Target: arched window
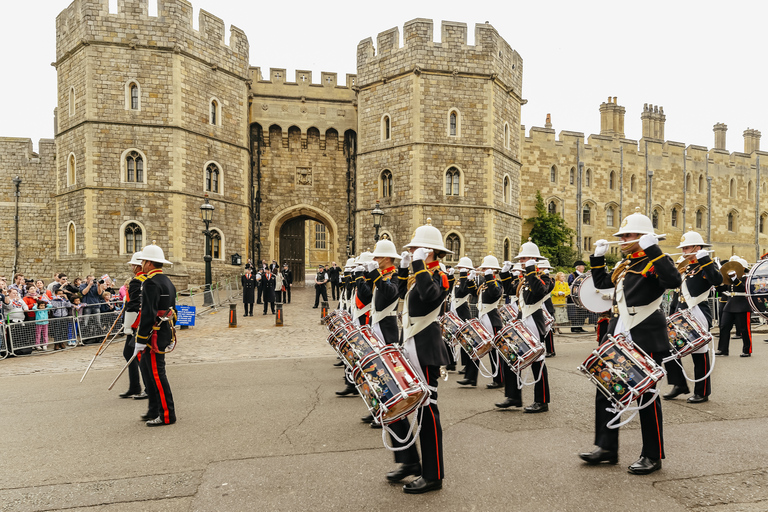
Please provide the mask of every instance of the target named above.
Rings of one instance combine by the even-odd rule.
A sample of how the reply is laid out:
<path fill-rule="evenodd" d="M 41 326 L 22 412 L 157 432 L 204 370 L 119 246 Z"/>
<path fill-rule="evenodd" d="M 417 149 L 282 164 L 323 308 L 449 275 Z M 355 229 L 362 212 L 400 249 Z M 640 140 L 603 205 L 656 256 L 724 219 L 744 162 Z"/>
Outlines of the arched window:
<path fill-rule="evenodd" d="M 144 179 L 144 163 L 142 155 L 135 151 L 130 151 L 125 158 L 125 164 L 126 174 L 125 181 L 128 182 L 143 183 Z"/>
<path fill-rule="evenodd" d="M 461 252 L 461 241 L 459 236 L 455 233 L 449 233 L 446 238 L 446 248 L 454 253 L 453 256 L 454 258 L 458 259 L 458 257 Z"/>
<path fill-rule="evenodd" d="M 505 148 L 509 149 L 510 147 L 510 137 L 509 124 L 505 122 L 504 127 L 504 144 Z"/>
<path fill-rule="evenodd" d="M 633 174 L 630 178 L 630 191 L 633 192 L 635 191 L 636 180 L 634 175 Z"/>
<path fill-rule="evenodd" d="M 458 136 L 459 130 L 459 115 L 456 110 L 452 110 L 449 114 L 449 135 L 454 137 Z"/>
<path fill-rule="evenodd" d="M 555 201 L 550 201 L 548 205 L 548 213 L 551 215 L 553 215 L 557 213 L 557 206 Z"/>
<path fill-rule="evenodd" d="M 211 257 L 214 259 L 223 259 L 222 244 L 222 237 L 221 232 L 216 229 L 212 229 L 210 237 L 211 239 Z"/>
<path fill-rule="evenodd" d="M 734 219 L 735 221 L 735 216 L 733 212 L 729 212 L 728 216 L 727 217 L 727 230 L 731 232 L 735 231 L 735 224 Z"/>
<path fill-rule="evenodd" d="M 690 173 L 686 175 L 685 188 L 687 191 L 691 191 L 692 183 L 692 177 Z"/>
<path fill-rule="evenodd" d="M 67 160 L 67 186 L 75 184 L 76 168 L 76 159 L 75 154 L 71 152 Z"/>
<path fill-rule="evenodd" d="M 391 197 L 393 192 L 392 188 L 393 184 L 393 180 L 391 170 L 385 169 L 381 174 L 381 197 Z"/>
<path fill-rule="evenodd" d="M 676 207 L 672 209 L 671 214 L 671 226 L 674 227 L 678 227 L 678 210 Z"/>
<path fill-rule="evenodd" d="M 326 151 L 338 151 L 339 140 L 339 136 L 337 130 L 331 128 L 326 131 Z"/>
<path fill-rule="evenodd" d="M 445 180 L 445 191 L 446 195 L 451 196 L 460 196 L 460 171 L 455 167 L 451 167 L 446 171 Z"/>
<path fill-rule="evenodd" d="M 585 225 L 590 225 L 591 223 L 591 210 L 589 204 L 585 204 L 583 205 L 582 214 L 582 223 Z"/>
<path fill-rule="evenodd" d="M 729 197 L 734 197 L 735 190 L 735 181 L 734 179 L 730 179 L 729 184 Z"/>
<path fill-rule="evenodd" d="M 503 257 L 505 261 L 510 261 L 511 259 L 511 246 L 509 238 L 505 238 L 503 246 Z"/>
<path fill-rule="evenodd" d="M 573 168 L 571 168 L 569 172 L 569 183 L 570 185 L 574 185 L 575 181 L 575 169 Z"/>
<path fill-rule="evenodd" d="M 321 223 L 315 223 L 315 249 L 326 249 L 326 226 Z"/>
<path fill-rule="evenodd" d="M 585 175 L 585 185 L 586 187 L 590 187 L 591 185 L 591 169 L 587 169 Z"/>
<path fill-rule="evenodd" d="M 613 206 L 611 206 L 607 208 L 606 213 L 606 225 L 610 227 L 614 226 L 614 222 L 615 210 Z"/>
<path fill-rule="evenodd" d="M 209 107 L 209 124 L 216 126 L 221 124 L 220 107 L 220 102 L 216 99 L 211 99 Z"/>
<path fill-rule="evenodd" d="M 764 233 L 766 215 L 764 214 L 760 216 L 759 223 L 759 233 Z"/>
<path fill-rule="evenodd" d="M 141 227 L 135 223 L 129 223 L 125 228 L 124 232 L 125 250 L 125 254 L 132 254 L 139 251 L 143 248 L 143 235 Z"/>
<path fill-rule="evenodd" d="M 698 192 L 699 194 L 703 193 L 704 189 L 704 179 L 703 175 L 700 174 L 698 181 Z"/>
<path fill-rule="evenodd" d="M 695 218 L 695 224 L 697 229 L 701 229 L 703 225 L 703 213 L 701 209 L 700 209 L 696 211 Z"/>
<path fill-rule="evenodd" d="M 75 102 L 76 100 L 74 87 L 71 87 L 69 93 L 69 114 L 70 116 L 74 116 L 76 111 L 75 108 Z"/>
<path fill-rule="evenodd" d="M 747 197 L 748 199 L 752 199 L 753 197 L 753 185 L 751 179 L 748 183 L 747 192 Z"/>
<path fill-rule="evenodd" d="M 611 171 L 609 175 L 609 188 L 610 190 L 614 190 L 615 188 L 615 172 L 613 171 Z"/>
<path fill-rule="evenodd" d="M 271 125 L 269 129 L 269 144 L 270 148 L 274 150 L 278 150 L 282 148 L 282 130 L 280 126 L 276 125 Z"/>
<path fill-rule="evenodd" d="M 553 165 L 550 170 L 550 182 L 552 183 L 556 183 L 557 179 L 557 170 L 556 166 Z"/>
<path fill-rule="evenodd" d="M 67 229 L 67 254 L 75 254 L 76 250 L 76 231 L 74 223 L 70 222 Z"/>
<path fill-rule="evenodd" d="M 137 83 L 131 82 L 129 86 L 130 108 L 132 110 L 139 110 L 139 88 Z"/>
<path fill-rule="evenodd" d="M 205 192 L 219 193 L 220 175 L 220 169 L 215 163 L 211 163 L 206 166 L 205 173 Z"/>
<path fill-rule="evenodd" d="M 390 116 L 385 114 L 382 118 L 381 123 L 381 141 L 390 140 L 391 136 L 391 121 Z"/>
<path fill-rule="evenodd" d="M 654 229 L 658 229 L 659 225 L 659 211 L 657 210 L 653 210 L 652 215 L 652 224 Z"/>
<path fill-rule="evenodd" d="M 507 205 L 510 201 L 510 181 L 508 176 L 505 176 L 503 182 L 503 202 Z"/>

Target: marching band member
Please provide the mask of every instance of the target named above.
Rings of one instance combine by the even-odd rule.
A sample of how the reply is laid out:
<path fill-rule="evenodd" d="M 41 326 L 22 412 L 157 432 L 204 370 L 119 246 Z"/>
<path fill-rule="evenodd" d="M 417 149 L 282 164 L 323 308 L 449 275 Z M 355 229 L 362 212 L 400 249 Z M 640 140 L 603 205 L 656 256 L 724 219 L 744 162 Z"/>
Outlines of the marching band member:
<path fill-rule="evenodd" d="M 743 343 L 741 357 L 750 357 L 752 352 L 751 313 L 751 309 L 746 296 L 746 278 L 738 276 L 736 270 L 728 270 L 729 281 L 725 279 L 720 289 L 728 298 L 722 313 L 719 324 L 720 330 L 718 348 L 715 355 L 724 356 L 729 356 L 730 333 L 732 328 L 735 324 L 737 334 L 741 335 Z M 733 261 L 738 262 L 745 269 L 749 266 L 745 260 L 737 256 L 733 256 L 724 266 Z"/>
<path fill-rule="evenodd" d="M 128 293 L 126 299 L 123 327 L 126 337 L 123 354 L 126 361 L 130 361 L 135 349 L 135 343 L 134 328 L 137 327 L 136 321 L 141 310 L 141 288 L 146 276 L 142 269 L 142 262 L 140 258 L 141 253 L 136 251 L 128 263 L 131 267 L 134 274 L 128 285 Z M 142 392 L 140 377 L 139 360 L 134 360 L 129 366 L 128 370 L 129 378 L 129 388 L 127 392 L 120 394 L 120 398 L 128 398 L 147 397 L 146 392 Z M 145 382 L 150 376 L 142 375 Z"/>
<path fill-rule="evenodd" d="M 469 306 L 469 298 L 472 296 L 477 296 L 477 287 L 475 281 L 468 278 L 469 273 L 474 267 L 470 258 L 466 256 L 461 258 L 455 268 L 459 273 L 458 284 L 455 285 L 451 293 L 451 311 L 458 315 L 461 320 L 466 321 L 470 320 L 473 316 Z M 464 369 L 461 372 L 466 373 L 467 365 L 471 364 L 469 357 L 464 350 L 460 350 L 461 363 Z"/>
<path fill-rule="evenodd" d="M 609 246 L 605 240 L 597 240 L 595 252 L 591 257 L 592 276 L 597 289 L 609 289 L 615 286 L 614 299 L 614 314 L 608 326 L 608 333 L 625 335 L 659 364 L 669 353 L 669 340 L 665 316 L 659 309 L 665 290 L 680 287 L 682 279 L 672 260 L 662 253 L 650 219 L 637 211 L 623 220 L 619 231 L 613 235 L 622 239 L 621 249 L 626 258 L 616 266 L 612 275 L 608 275 L 605 269 L 605 254 Z M 640 458 L 627 468 L 629 473 L 644 475 L 661 469 L 664 452 L 661 402 L 657 395 L 652 403 L 639 411 L 643 445 Z M 613 415 L 605 409 L 610 407 L 610 401 L 598 390 L 595 403 L 596 416 L 595 449 L 578 455 L 588 464 L 599 464 L 604 461 L 615 465 L 618 461 L 618 430 L 606 427 Z M 652 396 L 650 390 L 639 398 L 640 405 L 645 405 Z"/>
<path fill-rule="evenodd" d="M 555 286 L 555 281 L 550 274 L 552 268 L 547 259 L 537 262 L 537 267 L 541 279 L 544 280 L 547 285 L 548 294 L 547 299 L 544 304 L 549 314 L 554 318 L 555 310 L 551 297 L 551 293 Z M 556 355 L 554 345 L 554 335 L 553 330 L 551 327 L 547 332 L 544 338 L 546 352 L 544 357 L 553 357 Z"/>
<path fill-rule="evenodd" d="M 419 436 L 423 464 L 418 463 L 418 451 L 414 445 L 402 452 L 406 461 L 397 469 L 385 475 L 390 482 L 397 482 L 410 475 L 422 475 L 402 487 L 405 493 L 418 494 L 441 489 L 444 476 L 442 434 L 439 411 L 437 405 L 437 387 L 440 374 L 440 366 L 447 364 L 449 360 L 438 318 L 448 291 L 448 276 L 440 270 L 438 258 L 451 253 L 443 244 L 443 239 L 439 230 L 431 225 L 431 219 L 427 219 L 427 224 L 417 228 L 410 243 L 404 246 L 410 250 L 402 253 L 399 274 L 400 297 L 405 299 L 403 314 L 403 332 L 402 336 L 404 351 L 416 371 L 431 391 L 430 399 L 421 411 L 421 430 Z M 408 280 L 408 269 L 412 259 L 413 276 Z"/>
<path fill-rule="evenodd" d="M 700 325 L 708 330 L 712 327 L 712 313 L 708 301 L 709 293 L 713 286 L 718 286 L 723 282 L 723 278 L 705 248 L 712 245 L 704 243 L 701 234 L 691 230 L 683 235 L 678 249 L 682 249 L 684 261 L 679 267 L 683 275 L 683 283 L 674 295 L 670 308 L 671 313 L 681 309 L 689 309 Z M 694 395 L 687 399 L 687 403 L 700 403 L 708 401 L 708 397 L 711 393 L 711 378 L 705 375 L 710 371 L 709 346 L 705 345 L 693 352 L 694 372 Z M 665 363 L 668 381 L 674 388 L 662 397 L 667 400 L 690 392 L 681 368 L 676 360 Z"/>

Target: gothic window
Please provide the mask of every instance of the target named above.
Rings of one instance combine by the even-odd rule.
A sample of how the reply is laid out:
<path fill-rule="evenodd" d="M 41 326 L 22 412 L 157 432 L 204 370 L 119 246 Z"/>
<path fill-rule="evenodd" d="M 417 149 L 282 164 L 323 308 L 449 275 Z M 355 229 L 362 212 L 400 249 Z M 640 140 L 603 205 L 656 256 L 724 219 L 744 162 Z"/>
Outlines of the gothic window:
<path fill-rule="evenodd" d="M 556 166 L 553 165 L 550 170 L 550 182 L 552 183 L 556 183 L 557 179 L 557 170 Z"/>
<path fill-rule="evenodd" d="M 211 242 L 211 257 L 214 259 L 222 259 L 223 256 L 222 251 L 222 236 L 220 232 L 216 229 L 211 229 L 211 236 L 210 234 Z"/>
<path fill-rule="evenodd" d="M 748 183 L 747 192 L 747 197 L 748 199 L 752 199 L 753 197 L 753 185 L 751 179 Z"/>
<path fill-rule="evenodd" d="M 511 259 L 511 246 L 509 238 L 505 238 L 503 246 L 503 256 L 505 261 L 510 261 Z"/>
<path fill-rule="evenodd" d="M 635 177 L 633 174 L 630 179 L 630 191 L 633 192 L 635 191 L 636 182 Z"/>
<path fill-rule="evenodd" d="M 386 140 L 390 140 L 391 136 L 391 123 L 390 116 L 385 114 L 382 118 L 381 125 L 381 140 L 385 141 Z"/>
<path fill-rule="evenodd" d="M 74 87 L 71 87 L 69 93 L 69 115 L 71 116 L 75 115 L 75 99 L 76 101 Z"/>
<path fill-rule="evenodd" d="M 659 227 L 659 211 L 655 209 L 652 213 L 652 224 L 654 229 L 658 229 Z"/>
<path fill-rule="evenodd" d="M 214 99 L 210 101 L 209 124 L 214 125 L 218 125 L 221 123 L 220 116 L 220 105 L 218 100 Z"/>
<path fill-rule="evenodd" d="M 692 177 L 690 173 L 686 176 L 685 187 L 686 191 L 691 191 L 692 183 Z"/>
<path fill-rule="evenodd" d="M 446 238 L 446 248 L 454 253 L 452 257 L 457 258 L 461 250 L 461 244 L 460 237 L 455 233 L 449 233 Z"/>
<path fill-rule="evenodd" d="M 609 188 L 610 190 L 614 190 L 615 188 L 615 172 L 613 171 L 611 171 L 609 177 Z"/>
<path fill-rule="evenodd" d="M 132 254 L 139 251 L 143 248 L 143 236 L 141 227 L 137 224 L 132 222 L 127 225 L 124 230 L 125 252 L 127 254 Z"/>
<path fill-rule="evenodd" d="M 130 108 L 132 110 L 139 110 L 139 88 L 137 83 L 131 82 L 129 86 Z"/>
<path fill-rule="evenodd" d="M 445 191 L 446 195 L 452 196 L 456 196 L 460 195 L 460 171 L 455 167 L 451 167 L 446 171 L 445 180 Z"/>
<path fill-rule="evenodd" d="M 76 160 L 75 155 L 71 152 L 67 160 L 67 186 L 73 185 L 75 182 Z"/>
<path fill-rule="evenodd" d="M 393 184 L 393 180 L 391 170 L 385 169 L 381 174 L 381 197 L 391 197 L 393 192 L 392 188 Z"/>
<path fill-rule="evenodd" d="M 551 215 L 553 215 L 557 213 L 557 206 L 555 201 L 550 201 L 548 205 L 548 213 Z"/>
<path fill-rule="evenodd" d="M 459 120 L 457 111 L 454 110 L 449 113 L 449 135 L 454 137 L 458 135 L 458 124 Z"/>
<path fill-rule="evenodd" d="M 699 194 L 703 193 L 704 189 L 704 179 L 703 175 L 700 174 L 698 182 L 698 192 Z"/>
<path fill-rule="evenodd" d="M 732 178 L 729 182 L 729 197 L 734 197 L 735 187 L 735 180 L 733 179 Z"/>
<path fill-rule="evenodd" d="M 221 172 L 219 167 L 215 163 L 211 163 L 206 166 L 205 175 L 205 192 L 219 193 L 220 177 Z"/>
<path fill-rule="evenodd" d="M 510 200 L 510 180 L 508 176 L 505 176 L 503 182 L 503 201 L 505 204 L 509 204 Z"/>
<path fill-rule="evenodd" d="M 569 172 L 569 183 L 570 185 L 574 185 L 575 181 L 575 169 L 573 168 L 571 168 Z"/>
<path fill-rule="evenodd" d="M 760 233 L 764 233 L 766 231 L 764 231 L 766 215 L 764 214 L 765 215 L 761 215 L 759 221 L 759 231 Z"/>
<path fill-rule="evenodd" d="M 271 125 L 269 129 L 269 145 L 272 150 L 278 150 L 282 148 L 282 130 L 280 126 L 276 125 Z"/>
<path fill-rule="evenodd" d="M 586 187 L 590 187 L 591 185 L 591 169 L 587 169 L 585 175 L 585 185 Z"/>
<path fill-rule="evenodd" d="M 585 225 L 590 225 L 591 223 L 591 210 L 589 205 L 584 203 L 582 213 L 582 223 Z"/>
<path fill-rule="evenodd" d="M 508 123 L 505 123 L 504 128 L 504 144 L 505 148 L 509 149 L 510 145 L 509 127 Z"/>
<path fill-rule="evenodd" d="M 695 218 L 695 224 L 697 229 L 701 229 L 703 224 L 703 213 L 700 209 L 696 211 Z"/>
<path fill-rule="evenodd" d="M 75 242 L 76 238 L 76 234 L 74 222 L 70 222 L 68 226 L 67 233 L 67 254 L 74 254 L 76 251 L 76 244 Z"/>
<path fill-rule="evenodd" d="M 315 249 L 326 249 L 326 226 L 321 223 L 315 223 Z"/>
<path fill-rule="evenodd" d="M 730 212 L 727 217 L 727 230 L 731 232 L 735 231 L 734 226 L 734 218 L 735 216 L 733 212 Z"/>
<path fill-rule="evenodd" d="M 671 212 L 671 226 L 674 227 L 678 227 L 678 210 L 677 208 L 673 208 Z"/>
<path fill-rule="evenodd" d="M 144 179 L 144 164 L 143 157 L 136 151 L 130 151 L 125 158 L 126 177 L 125 181 L 128 182 L 143 183 Z"/>
<path fill-rule="evenodd" d="M 614 226 L 614 222 L 615 210 L 613 206 L 610 206 L 606 211 L 606 225 L 610 227 Z"/>
<path fill-rule="evenodd" d="M 326 131 L 326 151 L 338 151 L 338 147 L 339 139 L 338 133 L 335 129 L 331 128 Z"/>

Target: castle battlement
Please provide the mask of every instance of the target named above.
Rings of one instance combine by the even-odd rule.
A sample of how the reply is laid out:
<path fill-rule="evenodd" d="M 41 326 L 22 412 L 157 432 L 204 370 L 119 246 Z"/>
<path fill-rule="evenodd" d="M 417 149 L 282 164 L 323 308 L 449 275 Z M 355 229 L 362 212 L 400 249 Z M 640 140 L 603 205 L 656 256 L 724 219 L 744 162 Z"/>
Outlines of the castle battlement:
<path fill-rule="evenodd" d="M 375 48 L 372 38 L 363 39 L 357 46 L 358 85 L 362 87 L 416 70 L 421 73 L 456 74 L 484 77 L 492 77 L 502 82 L 510 92 L 521 95 L 522 77 L 522 58 L 498 33 L 494 27 L 487 23 L 475 25 L 475 45 L 467 45 L 467 23 L 445 21 L 441 22 L 441 42 L 433 42 L 433 20 L 418 18 L 403 24 L 403 46 L 400 48 L 400 31 L 397 27 L 378 33 Z"/>
<path fill-rule="evenodd" d="M 223 20 L 201 9 L 199 16 L 199 31 L 193 28 L 193 6 L 185 0 L 158 0 L 158 16 L 148 15 L 148 0 L 119 0 L 117 13 L 109 13 L 109 0 L 75 0 L 58 15 L 56 20 L 57 40 L 57 65 L 65 60 L 82 46 L 93 44 L 123 46 L 133 49 L 144 48 L 172 50 L 177 53 L 187 53 L 224 70 L 243 76 L 247 73 L 249 46 L 245 32 L 234 26 L 230 27 L 230 45 L 225 45 L 225 25 Z"/>
<path fill-rule="evenodd" d="M 337 73 L 324 71 L 320 73 L 320 82 L 313 82 L 313 73 L 309 70 L 296 70 L 294 80 L 288 81 L 287 72 L 285 68 L 270 68 L 266 80 L 263 75 L 261 67 L 250 67 L 250 73 L 252 82 L 251 89 L 254 90 L 269 86 L 273 94 L 277 94 L 277 90 L 285 86 L 285 89 L 295 92 L 296 90 L 323 89 L 334 88 L 351 90 L 356 84 L 356 74 L 346 74 L 345 85 L 338 85 Z"/>

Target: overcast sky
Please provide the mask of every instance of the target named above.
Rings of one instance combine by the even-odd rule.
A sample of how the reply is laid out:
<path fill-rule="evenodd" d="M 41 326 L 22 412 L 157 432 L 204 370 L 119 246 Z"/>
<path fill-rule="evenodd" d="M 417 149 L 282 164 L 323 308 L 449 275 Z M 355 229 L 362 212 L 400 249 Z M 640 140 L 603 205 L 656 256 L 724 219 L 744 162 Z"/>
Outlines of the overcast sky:
<path fill-rule="evenodd" d="M 552 113 L 553 129 L 599 134 L 599 104 L 614 95 L 626 110 L 625 131 L 627 138 L 641 138 L 640 114 L 645 102 L 665 107 L 667 140 L 713 147 L 712 126 L 719 121 L 728 124 L 727 150 L 743 151 L 743 130 L 755 127 L 767 135 L 761 147 L 768 150 L 768 87 L 766 59 L 768 2 L 656 0 L 640 2 L 590 1 L 516 1 L 396 0 L 354 2 L 222 0 L 194 0 L 195 26 L 200 7 L 223 19 L 227 25 L 234 24 L 245 31 L 250 43 L 251 66 L 287 68 L 289 78 L 297 68 L 312 70 L 318 78 L 320 72 L 355 73 L 356 48 L 359 41 L 396 26 L 415 18 L 435 19 L 435 38 L 439 41 L 441 20 L 467 22 L 472 44 L 475 23 L 489 21 L 524 60 L 523 97 L 529 101 L 523 108 L 522 122 L 528 127 L 544 125 L 546 114 Z M 55 48 L 55 17 L 71 2 L 67 0 L 3 1 L 4 27 L 0 32 L 1 96 L 5 100 L 0 119 L 0 136 L 31 137 L 37 149 L 38 139 L 53 137 L 52 114 L 56 103 Z M 156 0 L 149 0 L 151 12 L 156 12 Z M 110 0 L 113 11 L 118 0 Z"/>

